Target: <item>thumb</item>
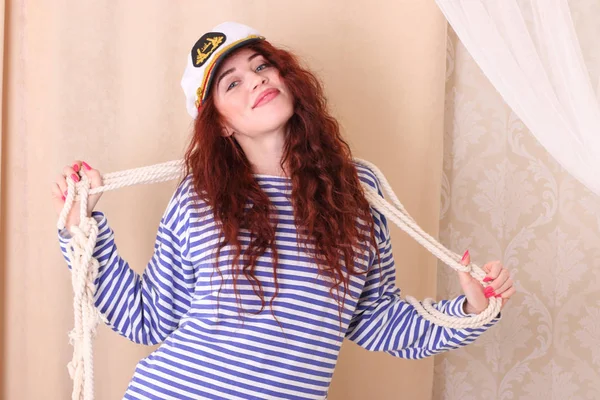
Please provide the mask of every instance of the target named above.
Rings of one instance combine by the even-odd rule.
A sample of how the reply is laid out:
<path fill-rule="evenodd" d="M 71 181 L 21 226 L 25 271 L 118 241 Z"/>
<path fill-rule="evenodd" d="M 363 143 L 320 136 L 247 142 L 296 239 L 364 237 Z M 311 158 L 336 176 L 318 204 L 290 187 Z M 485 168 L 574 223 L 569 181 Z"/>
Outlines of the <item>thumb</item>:
<path fill-rule="evenodd" d="M 467 283 L 471 280 L 471 276 L 469 272 L 458 271 L 459 277 L 459 278 L 463 283 Z M 460 264 L 466 266 L 470 264 L 471 260 L 469 251 L 467 250 L 464 254 L 462 260 L 461 258 Z"/>
<path fill-rule="evenodd" d="M 87 176 L 90 181 L 90 186 L 91 188 L 95 188 L 101 186 L 102 186 L 102 178 L 100 173 L 97 169 L 93 169 L 87 165 L 80 170 Z"/>
<path fill-rule="evenodd" d="M 471 261 L 470 256 L 469 250 L 466 250 L 460 263 L 465 266 L 469 265 Z"/>

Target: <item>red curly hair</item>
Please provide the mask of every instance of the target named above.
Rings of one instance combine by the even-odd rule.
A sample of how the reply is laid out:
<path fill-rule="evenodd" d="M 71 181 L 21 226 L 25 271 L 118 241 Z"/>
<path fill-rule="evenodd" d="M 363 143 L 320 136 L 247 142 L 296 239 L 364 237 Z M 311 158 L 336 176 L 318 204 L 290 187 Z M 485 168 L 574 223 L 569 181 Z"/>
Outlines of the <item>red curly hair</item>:
<path fill-rule="evenodd" d="M 315 260 L 321 274 L 331 280 L 330 294 L 338 302 L 340 318 L 345 298 L 339 292 L 347 293 L 349 277 L 367 273 L 355 265 L 356 250 L 363 251 L 375 242 L 374 224 L 369 204 L 364 195 L 348 144 L 342 138 L 337 121 L 328 113 L 322 85 L 312 73 L 300 66 L 297 58 L 289 52 L 275 47 L 267 41 L 259 41 L 244 46 L 261 54 L 280 74 L 294 100 L 294 113 L 289 120 L 281 166 L 285 165 L 291 179 L 291 198 L 299 242 L 314 248 Z M 213 209 L 215 221 L 221 225 L 220 244 L 217 253 L 218 261 L 221 248 L 229 243 L 237 249 L 233 261 L 233 285 L 237 296 L 237 283 L 241 272 L 251 284 L 254 292 L 261 300 L 261 312 L 266 305 L 263 287 L 255 274 L 257 260 L 268 248 L 272 252 L 275 293 L 270 301 L 271 311 L 273 302 L 279 291 L 277 250 L 275 244 L 275 228 L 270 217 L 273 211 L 267 194 L 262 191 L 253 175 L 252 166 L 234 137 L 224 137 L 222 133 L 223 119 L 217 110 L 210 92 L 195 121 L 193 135 L 185 154 L 185 175 L 191 174 L 195 192 Z M 250 243 L 242 257 L 242 247 L 238 236 L 240 229 L 247 229 L 252 233 Z M 244 208 L 248 202 L 254 205 L 250 208 Z M 215 268 L 222 277 L 217 264 Z M 245 262 L 240 266 L 240 258 Z"/>

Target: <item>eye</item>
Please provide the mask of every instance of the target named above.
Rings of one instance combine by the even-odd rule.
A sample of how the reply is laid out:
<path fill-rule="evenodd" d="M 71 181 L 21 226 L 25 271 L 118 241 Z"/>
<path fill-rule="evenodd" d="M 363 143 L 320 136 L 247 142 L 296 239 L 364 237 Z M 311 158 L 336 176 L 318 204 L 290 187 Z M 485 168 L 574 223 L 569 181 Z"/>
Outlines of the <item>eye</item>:
<path fill-rule="evenodd" d="M 230 91 L 229 90 L 234 88 L 238 82 L 239 81 L 235 81 L 233 82 L 227 87 L 226 91 Z"/>
<path fill-rule="evenodd" d="M 262 70 L 270 66 L 268 63 L 264 63 L 260 65 L 256 68 L 256 70 L 257 72 Z"/>

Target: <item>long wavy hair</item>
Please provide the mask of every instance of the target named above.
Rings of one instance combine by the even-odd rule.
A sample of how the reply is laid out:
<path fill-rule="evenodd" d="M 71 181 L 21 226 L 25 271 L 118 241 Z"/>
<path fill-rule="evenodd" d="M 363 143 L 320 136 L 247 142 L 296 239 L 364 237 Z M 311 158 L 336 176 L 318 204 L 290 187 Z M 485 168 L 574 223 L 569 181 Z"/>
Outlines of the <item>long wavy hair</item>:
<path fill-rule="evenodd" d="M 245 45 L 264 56 L 269 63 L 278 70 L 294 100 L 294 112 L 288 123 L 281 166 L 285 165 L 291 179 L 291 199 L 300 245 L 310 246 L 320 273 L 331 281 L 330 294 L 338 302 L 340 321 L 350 277 L 365 274 L 366 269 L 355 266 L 355 256 L 374 244 L 379 259 L 378 247 L 375 243 L 374 223 L 369 204 L 364 195 L 348 144 L 342 138 L 337 121 L 328 113 L 321 83 L 311 72 L 301 66 L 296 56 L 265 41 L 260 41 Z M 259 186 L 254 176 L 252 166 L 235 138 L 223 136 L 223 120 L 210 93 L 195 120 L 193 135 L 185 154 L 186 175 L 191 174 L 196 194 L 213 209 L 215 221 L 221 228 L 215 268 L 219 271 L 218 260 L 221 249 L 229 243 L 236 249 L 233 259 L 233 285 L 239 309 L 242 305 L 236 286 L 242 274 L 250 282 L 254 293 L 261 299 L 261 313 L 266 304 L 263 286 L 255 274 L 257 259 L 270 248 L 273 258 L 274 294 L 269 301 L 272 313 L 273 301 L 279 292 L 277 251 L 275 243 L 276 226 L 272 223 L 273 209 L 268 196 Z M 244 250 L 238 236 L 241 228 L 251 232 L 249 245 Z M 248 202 L 254 206 L 245 207 Z"/>

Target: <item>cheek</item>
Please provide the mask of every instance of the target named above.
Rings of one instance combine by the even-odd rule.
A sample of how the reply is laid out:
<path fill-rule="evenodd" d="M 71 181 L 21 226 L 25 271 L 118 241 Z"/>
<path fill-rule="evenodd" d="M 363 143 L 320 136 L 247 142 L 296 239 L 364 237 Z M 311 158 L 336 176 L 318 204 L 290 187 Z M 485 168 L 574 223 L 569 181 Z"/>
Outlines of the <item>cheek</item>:
<path fill-rule="evenodd" d="M 234 120 L 239 118 L 245 112 L 246 106 L 245 100 L 241 94 L 233 94 L 221 100 L 217 105 L 218 110 L 225 119 L 230 120 Z"/>
<path fill-rule="evenodd" d="M 287 100 L 290 104 L 294 104 L 293 103 L 292 95 L 289 88 L 286 84 L 284 80 L 277 74 L 277 79 L 273 82 L 278 86 L 285 92 Z"/>
<path fill-rule="evenodd" d="M 282 79 L 280 74 L 278 73 L 280 72 L 275 72 L 272 77 L 271 80 L 273 83 L 281 87 L 285 90 L 288 91 L 287 85 L 286 85 L 284 80 Z"/>

